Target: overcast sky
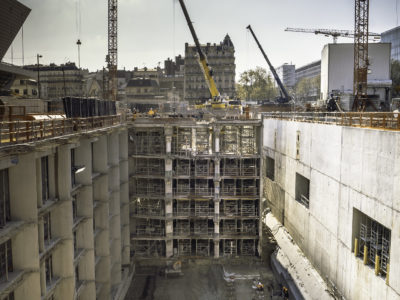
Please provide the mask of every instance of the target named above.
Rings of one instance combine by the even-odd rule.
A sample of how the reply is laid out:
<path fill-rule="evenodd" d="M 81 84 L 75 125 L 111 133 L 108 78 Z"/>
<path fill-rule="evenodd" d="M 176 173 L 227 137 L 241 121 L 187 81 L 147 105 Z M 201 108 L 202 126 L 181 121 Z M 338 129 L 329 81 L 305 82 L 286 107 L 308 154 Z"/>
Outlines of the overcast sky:
<path fill-rule="evenodd" d="M 323 45 L 333 40 L 331 38 L 302 33 L 284 32 L 285 27 L 315 28 L 354 29 L 354 0 L 202 0 L 186 0 L 186 5 L 201 43 L 219 43 L 227 33 L 231 36 L 236 52 L 237 75 L 245 70 L 259 66 L 267 66 L 253 39 L 245 28 L 250 23 L 274 66 L 278 66 L 284 63 L 293 63 L 298 67 L 319 59 Z M 42 63 L 64 63 L 68 61 L 79 61 L 76 42 L 79 37 L 82 41 L 81 52 L 81 67 L 94 71 L 105 66 L 105 56 L 107 52 L 107 0 L 18 0 L 32 9 L 24 26 L 25 64 L 35 63 L 37 53 L 43 54 Z M 178 1 L 174 0 L 118 0 L 118 7 L 118 40 L 119 50 L 118 67 L 129 69 L 136 67 L 155 67 L 169 57 L 180 54 L 184 55 L 184 42 L 194 44 Z M 370 0 L 370 31 L 380 33 L 398 25 L 398 18 L 396 0 Z M 22 51 L 21 32 L 13 42 L 13 55 L 15 64 L 22 64 Z M 10 49 L 3 61 L 11 62 Z M 339 38 L 339 42 L 352 42 L 351 39 Z"/>

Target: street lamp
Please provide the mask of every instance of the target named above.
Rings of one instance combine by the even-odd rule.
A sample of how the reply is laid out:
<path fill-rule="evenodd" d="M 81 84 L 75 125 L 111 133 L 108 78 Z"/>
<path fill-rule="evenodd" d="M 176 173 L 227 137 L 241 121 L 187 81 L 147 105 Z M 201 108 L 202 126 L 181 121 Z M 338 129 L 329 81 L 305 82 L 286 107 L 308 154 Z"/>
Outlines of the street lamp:
<path fill-rule="evenodd" d="M 42 58 L 42 55 L 38 54 L 37 55 L 37 73 L 38 79 L 37 81 L 38 95 L 39 100 L 41 97 L 40 82 L 40 71 L 39 62 L 39 58 Z"/>
<path fill-rule="evenodd" d="M 78 47 L 78 66 L 80 70 L 80 47 L 82 43 L 81 42 L 79 38 L 76 43 Z"/>

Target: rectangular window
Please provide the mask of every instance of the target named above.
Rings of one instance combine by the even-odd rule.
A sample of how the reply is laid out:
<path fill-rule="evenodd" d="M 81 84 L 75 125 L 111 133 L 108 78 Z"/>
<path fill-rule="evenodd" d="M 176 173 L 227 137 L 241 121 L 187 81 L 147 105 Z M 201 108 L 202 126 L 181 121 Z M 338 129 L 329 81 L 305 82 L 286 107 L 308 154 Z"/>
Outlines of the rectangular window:
<path fill-rule="evenodd" d="M 44 243 L 46 244 L 50 244 L 52 236 L 51 229 L 51 217 L 50 212 L 45 215 L 44 215 L 43 219 L 44 229 Z"/>
<path fill-rule="evenodd" d="M 49 186 L 49 167 L 48 156 L 41 158 L 41 169 L 42 189 L 42 199 L 43 203 L 50 198 L 49 193 L 50 195 Z"/>
<path fill-rule="evenodd" d="M 307 208 L 309 208 L 309 196 L 310 184 L 310 180 L 303 176 L 297 173 L 296 174 L 295 197 L 296 201 L 300 202 L 302 204 Z"/>
<path fill-rule="evenodd" d="M 75 149 L 71 149 L 71 181 L 72 187 L 75 187 L 76 183 L 76 176 L 75 171 L 76 173 L 75 160 Z"/>
<path fill-rule="evenodd" d="M 8 280 L 8 276 L 10 272 L 13 272 L 12 253 L 11 244 L 11 240 L 8 240 L 8 241 L 0 245 L 0 281 L 4 281 Z"/>
<path fill-rule="evenodd" d="M 51 285 L 53 278 L 53 270 L 52 259 L 52 255 L 51 255 L 45 259 L 45 269 L 46 285 Z"/>
<path fill-rule="evenodd" d="M 356 209 L 353 209 L 353 235 L 358 241 L 357 251 L 356 256 L 358 256 L 365 260 L 366 264 L 374 266 L 378 273 L 378 275 L 386 276 L 388 266 L 390 262 L 390 254 L 391 230 L 381 224 L 360 211 Z M 353 243 L 353 248 L 356 246 Z"/>
<path fill-rule="evenodd" d="M 267 156 L 266 159 L 266 177 L 273 181 L 274 181 L 275 164 L 275 160 Z"/>
<path fill-rule="evenodd" d="M 8 169 L 5 169 L 0 171 L 0 227 L 4 227 L 5 226 L 7 222 L 11 221 L 10 204 L 9 183 L 9 178 Z"/>

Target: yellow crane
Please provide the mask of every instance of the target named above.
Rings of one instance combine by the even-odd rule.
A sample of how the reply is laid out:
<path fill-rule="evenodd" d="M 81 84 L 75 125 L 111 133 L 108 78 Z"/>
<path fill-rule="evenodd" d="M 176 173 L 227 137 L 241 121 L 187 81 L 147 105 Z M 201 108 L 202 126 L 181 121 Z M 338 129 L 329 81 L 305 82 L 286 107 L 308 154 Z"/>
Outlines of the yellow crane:
<path fill-rule="evenodd" d="M 215 81 L 214 81 L 212 69 L 210 67 L 206 56 L 202 50 L 191 20 L 183 0 L 178 0 L 181 6 L 188 25 L 192 36 L 194 40 L 197 52 L 199 56 L 199 62 L 204 75 L 205 80 L 209 89 L 211 97 L 211 104 L 212 108 L 226 108 L 226 104 L 223 100 L 217 88 Z M 196 108 L 199 108 L 205 105 L 196 105 Z"/>

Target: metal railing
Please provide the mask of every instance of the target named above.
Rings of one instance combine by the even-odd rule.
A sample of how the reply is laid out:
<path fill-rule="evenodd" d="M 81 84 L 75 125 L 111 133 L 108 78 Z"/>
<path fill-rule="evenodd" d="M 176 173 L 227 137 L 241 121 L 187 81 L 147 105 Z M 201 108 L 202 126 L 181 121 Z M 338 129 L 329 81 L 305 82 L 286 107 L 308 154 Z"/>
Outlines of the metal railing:
<path fill-rule="evenodd" d="M 333 112 L 329 113 L 313 112 L 276 112 L 274 113 L 264 113 L 262 114 L 264 118 L 275 119 L 280 119 L 301 122 L 319 123 L 328 124 L 333 124 L 341 126 L 345 126 L 380 129 L 400 130 L 400 113 L 392 112 Z"/>
<path fill-rule="evenodd" d="M 12 121 L 0 122 L 0 147 L 7 145 L 31 142 L 50 138 L 59 137 L 69 134 L 80 133 L 84 133 L 92 130 L 121 124 L 121 115 L 115 115 L 111 116 L 107 116 L 83 118 L 57 119 L 53 120 Z"/>

